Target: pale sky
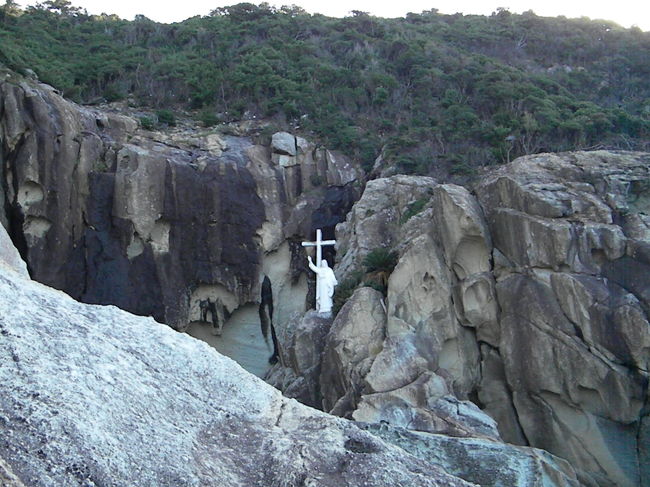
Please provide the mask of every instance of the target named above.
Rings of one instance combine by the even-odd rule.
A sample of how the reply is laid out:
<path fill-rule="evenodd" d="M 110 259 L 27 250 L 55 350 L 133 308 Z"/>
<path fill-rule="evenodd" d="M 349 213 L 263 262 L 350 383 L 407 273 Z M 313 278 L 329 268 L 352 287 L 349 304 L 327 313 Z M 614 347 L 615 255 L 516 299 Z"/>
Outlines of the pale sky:
<path fill-rule="evenodd" d="M 424 10 L 435 8 L 446 14 L 456 13 L 489 15 L 499 7 L 504 7 L 515 13 L 520 13 L 531 9 L 539 16 L 556 16 L 563 15 L 570 18 L 586 16 L 592 19 L 602 19 L 611 20 L 625 27 L 637 26 L 646 31 L 650 31 L 650 0 L 629 0 L 607 1 L 597 0 L 585 1 L 563 0 L 442 0 L 437 1 L 415 0 L 380 1 L 374 0 L 293 0 L 279 1 L 269 0 L 269 4 L 277 6 L 295 4 L 312 13 L 321 13 L 328 16 L 341 17 L 348 15 L 352 10 L 359 10 L 381 17 L 401 17 L 410 12 L 419 13 Z M 156 21 L 169 23 L 183 20 L 196 15 L 208 15 L 210 11 L 217 7 L 237 4 L 245 0 L 185 0 L 179 1 L 143 0 L 71 0 L 73 5 L 86 8 L 90 14 L 113 13 L 130 20 L 138 13 Z M 18 0 L 19 4 L 33 4 L 33 1 Z M 251 3 L 259 4 L 259 0 L 247 0 Z"/>

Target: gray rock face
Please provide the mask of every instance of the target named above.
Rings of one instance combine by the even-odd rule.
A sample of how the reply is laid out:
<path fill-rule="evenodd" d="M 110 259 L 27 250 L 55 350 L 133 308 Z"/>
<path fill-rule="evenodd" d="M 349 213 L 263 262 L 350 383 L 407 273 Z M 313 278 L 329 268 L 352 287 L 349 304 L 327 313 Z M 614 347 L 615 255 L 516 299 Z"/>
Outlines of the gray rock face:
<path fill-rule="evenodd" d="M 374 301 L 353 296 L 348 304 L 355 313 L 340 313 L 327 338 L 321 378 L 325 409 L 363 421 L 384 422 L 411 429 L 469 437 L 502 437 L 506 442 L 542 448 L 571 462 L 584 485 L 641 486 L 648 478 L 648 381 L 650 353 L 650 219 L 650 154 L 595 152 L 525 157 L 486 174 L 473 195 L 461 187 L 435 184 L 434 180 L 399 176 L 371 181 L 346 220 L 336 228 L 341 253 L 336 272 L 341 280 L 352 274 L 370 250 L 381 247 L 396 250 L 400 258 L 389 279 L 385 305 L 385 340 L 376 344 L 373 333 L 384 329 L 381 307 Z M 358 326 L 365 326 L 365 337 L 349 334 Z M 565 478 L 550 480 L 560 485 L 572 485 Z"/>
<path fill-rule="evenodd" d="M 322 368 L 319 379 L 322 396 L 322 409 L 340 416 L 346 416 L 356 409 L 363 385 L 363 380 L 368 373 L 375 358 L 383 347 L 386 330 L 386 315 L 382 305 L 383 295 L 368 286 L 357 290 L 340 311 L 329 330 L 323 351 Z"/>
<path fill-rule="evenodd" d="M 208 298 L 220 301 L 219 315 L 230 316 L 249 303 L 259 301 L 261 281 L 268 274 L 278 292 L 278 301 L 287 304 L 276 309 L 278 323 L 296 310 L 304 311 L 308 289 L 303 250 L 296 242 L 310 238 L 316 225 L 333 235 L 334 225 L 343 220 L 358 192 L 351 183 L 362 176 L 360 169 L 349 161 L 286 133 L 295 146 L 295 166 L 283 167 L 274 162 L 274 153 L 285 146 L 276 141 L 271 147 L 255 146 L 249 138 L 181 131 L 167 134 L 138 130 L 136 121 L 125 116 L 83 108 L 67 101 L 45 86 L 30 82 L 0 84 L 0 160 L 2 164 L 2 222 L 24 256 L 34 279 L 59 289 L 84 302 L 115 305 L 140 315 L 149 315 L 180 330 L 201 317 L 199 302 Z"/>
<path fill-rule="evenodd" d="M 368 182 L 364 191 L 363 196 L 354 206 L 346 219 L 337 230 L 338 252 L 336 273 L 338 277 L 345 278 L 357 267 L 368 253 L 377 248 L 389 248 L 395 246 L 400 238 L 401 229 L 400 220 L 404 218 L 409 206 L 420 200 L 428 199 L 433 187 L 437 183 L 433 179 L 408 176 L 397 176 L 387 179 L 377 179 Z"/>
<path fill-rule="evenodd" d="M 0 264 L 3 270 L 8 270 L 13 271 L 24 277 L 29 278 L 29 275 L 25 263 L 20 256 L 10 239 L 4 227 L 0 224 Z"/>
<path fill-rule="evenodd" d="M 302 403 L 319 409 L 323 400 L 318 379 L 321 372 L 321 359 L 326 337 L 332 324 L 331 319 L 320 316 L 316 311 L 312 310 L 303 315 L 297 314 L 283 326 L 278 328 L 278 340 L 280 344 L 280 355 L 278 363 L 270 369 L 265 378 L 268 383 L 283 391 L 285 396 L 298 399 Z"/>
<path fill-rule="evenodd" d="M 114 307 L 79 304 L 64 294 L 9 272 L 0 274 L 0 382 L 0 483 L 11 486 L 99 486 L 150 485 L 175 487 L 190 486 L 231 486 L 254 487 L 307 485 L 330 486 L 459 486 L 472 485 L 443 472 L 440 468 L 387 443 L 346 421 L 303 406 L 281 394 L 202 342 L 194 340 L 148 318 L 136 317 Z"/>
<path fill-rule="evenodd" d="M 506 487 L 544 487 L 548 486 L 569 487 L 577 487 L 581 485 L 569 463 L 542 450 L 520 447 L 482 438 L 452 438 L 447 436 L 406 430 L 385 425 L 362 424 L 363 428 L 420 458 L 435 459 L 436 463 L 444 466 L 444 470 L 473 483 L 483 486 Z"/>
<path fill-rule="evenodd" d="M 496 288 L 501 312 L 499 327 L 500 338 L 484 356 L 486 365 L 501 374 L 501 379 L 488 378 L 478 392 L 486 410 L 499 419 L 500 430 L 505 440 L 539 446 L 567 459 L 586 473 L 585 479 L 599 484 L 640 485 L 640 466 L 650 461 L 640 448 L 639 433 L 648 398 L 648 361 L 650 357 L 650 332 L 646 291 L 650 286 L 650 272 L 637 250 L 648 246 L 647 190 L 650 157 L 646 154 L 597 152 L 559 155 L 542 155 L 523 158 L 489 175 L 477 189 L 494 242 Z"/>
<path fill-rule="evenodd" d="M 375 354 L 366 353 L 367 336 L 345 346 L 356 356 L 355 361 L 365 365 L 363 372 L 355 382 L 358 397 L 351 417 L 361 421 L 386 421 L 398 426 L 463 436 L 477 434 L 498 437 L 495 422 L 466 399 L 478 385 L 480 357 L 476 334 L 490 334 L 496 322 L 496 295 L 493 279 L 489 272 L 491 244 L 481 211 L 476 201 L 465 189 L 450 185 L 439 185 L 427 178 L 397 176 L 371 182 L 346 221 L 337 228 L 337 238 L 342 246 L 351 245 L 337 269 L 342 279 L 360 265 L 359 260 L 376 248 L 395 248 L 401 256 L 388 282 L 385 337 L 383 344 L 374 345 Z M 357 316 L 372 316 L 381 311 L 378 304 L 355 305 L 355 317 L 341 316 L 339 326 L 335 330 L 340 333 L 360 321 Z M 357 377 L 334 361 L 327 376 L 321 378 L 322 385 L 339 376 Z M 346 338 L 333 335 L 327 341 L 335 343 Z"/>

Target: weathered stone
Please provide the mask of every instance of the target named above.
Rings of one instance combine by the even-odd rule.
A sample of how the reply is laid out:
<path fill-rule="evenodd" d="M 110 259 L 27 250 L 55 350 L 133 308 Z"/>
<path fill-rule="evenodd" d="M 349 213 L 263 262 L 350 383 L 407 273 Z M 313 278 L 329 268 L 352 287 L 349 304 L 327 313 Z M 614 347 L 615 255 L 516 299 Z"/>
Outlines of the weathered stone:
<path fill-rule="evenodd" d="M 650 327 L 638 299 L 632 294 L 617 285 L 602 278 L 564 273 L 551 274 L 551 284 L 562 311 L 575 327 L 576 335 L 580 337 L 589 348 L 593 348 L 613 362 L 624 364 L 643 370 L 650 370 L 650 335 L 647 331 Z"/>
<path fill-rule="evenodd" d="M 322 409 L 326 411 L 333 411 L 340 416 L 346 416 L 355 409 L 363 386 L 363 381 L 375 357 L 382 350 L 386 329 L 386 315 L 381 302 L 383 298 L 380 292 L 368 287 L 363 287 L 356 291 L 339 312 L 328 333 L 323 353 L 320 386 L 323 399 Z"/>
<path fill-rule="evenodd" d="M 29 276 L 25 262 L 22 259 L 9 237 L 4 227 L 0 224 L 0 266 L 5 270 L 10 270 L 15 272 L 24 277 L 29 278 Z"/>
<path fill-rule="evenodd" d="M 641 422 L 639 430 L 638 441 L 638 445 L 640 464 L 640 485 L 647 485 L 650 481 L 650 462 L 646 460 L 650 459 L 650 416 L 646 414 L 645 416 L 641 418 Z"/>
<path fill-rule="evenodd" d="M 344 218 L 356 192 L 350 185 L 334 189 L 326 184 L 328 172 L 361 174 L 358 166 L 347 160 L 317 168 L 311 154 L 312 146 L 303 139 L 291 136 L 301 158 L 293 176 L 272 164 L 270 147 L 255 147 L 247 136 L 235 137 L 177 127 L 166 132 L 147 132 L 137 129 L 137 122 L 130 117 L 77 106 L 61 98 L 56 92 L 36 83 L 0 83 L 0 134 L 3 171 L 2 219 L 26 259 L 35 279 L 64 290 L 76 298 L 93 303 L 111 303 L 137 314 L 150 315 L 176 328 L 185 329 L 196 313 L 196 293 L 205 288 L 220 290 L 210 297 L 235 301 L 226 309 L 229 313 L 259 299 L 259 286 L 272 254 L 291 241 L 312 238 L 313 223 L 328 215 L 328 233 Z M 292 251 L 290 273 L 274 273 L 277 288 L 293 288 L 303 312 L 307 285 L 293 286 L 304 270 Z M 317 188 L 311 184 L 309 175 L 320 176 L 321 185 Z M 278 323 L 289 315 L 280 308 Z M 340 198 L 331 198 L 340 188 Z"/>
<path fill-rule="evenodd" d="M 406 427 L 460 435 L 483 434 L 498 436 L 494 422 L 470 403 L 457 400 L 452 393 L 464 399 L 475 389 L 479 380 L 479 355 L 474 327 L 483 338 L 498 341 L 496 294 L 490 270 L 490 240 L 480 207 L 466 189 L 450 185 L 435 185 L 434 180 L 403 177 L 371 181 L 345 223 L 337 227 L 338 247 L 354 246 L 342 259 L 337 271 L 344 276 L 358 266 L 359 260 L 375 248 L 394 248 L 399 254 L 399 260 L 388 281 L 386 338 L 377 356 L 366 354 L 365 360 L 371 365 L 365 376 L 359 400 L 358 393 L 342 397 L 343 408 L 333 410 L 340 412 L 358 406 L 352 413 L 353 418 L 368 421 L 386 421 Z M 340 326 L 331 330 L 328 340 L 336 342 L 341 331 L 359 322 L 358 318 L 342 314 Z M 349 350 L 366 350 L 364 338 L 357 338 L 355 343 L 346 344 Z M 353 305 L 369 314 L 378 306 L 360 302 Z"/>
<path fill-rule="evenodd" d="M 296 136 L 286 132 L 278 132 L 272 135 L 271 147 L 273 152 L 278 154 L 290 156 L 296 156 L 298 152 L 298 144 Z"/>
<path fill-rule="evenodd" d="M 648 365 L 650 358 L 650 328 L 648 324 L 650 273 L 645 257 L 645 185 L 650 173 L 646 154 L 597 152 L 555 155 L 545 154 L 522 158 L 489 174 L 476 189 L 493 237 L 500 317 L 498 341 L 487 340 L 492 347 L 483 346 L 483 374 L 479 396 L 487 411 L 499 421 L 499 429 L 505 440 L 541 447 L 572 462 L 585 484 L 637 486 L 642 475 L 638 467 L 648 461 L 639 444 L 639 429 L 648 394 Z"/>
<path fill-rule="evenodd" d="M 385 328 L 376 299 L 354 302 L 354 312 L 340 317 L 329 333 L 323 328 L 277 327 L 285 339 L 287 368 L 273 368 L 274 382 L 305 402 L 319 407 L 321 390 L 327 391 L 323 403 L 334 412 L 460 435 L 491 434 L 489 425 L 466 400 L 471 399 L 497 420 L 500 433 L 507 441 L 542 447 L 573 462 L 586 485 L 642 486 L 648 476 L 647 423 L 650 291 L 650 155 L 637 153 L 599 151 L 590 153 L 543 154 L 522 158 L 486 173 L 475 190 L 480 203 L 467 191 L 454 185 L 437 185 L 432 179 L 399 176 L 371 181 L 344 224 L 338 226 L 338 277 L 344 279 L 362 267 L 363 258 L 377 247 L 396 251 L 400 259 L 387 284 Z M 305 255 L 297 242 L 309 238 L 318 225 L 328 239 L 354 199 L 362 173 L 347 159 L 288 134 L 294 148 L 255 147 L 248 138 L 225 136 L 208 148 L 203 134 L 147 134 L 135 128 L 135 120 L 72 105 L 44 85 L 0 83 L 0 139 L 2 143 L 2 221 L 35 277 L 88 301 L 114 304 L 183 327 L 197 312 L 195 300 L 207 290 L 228 302 L 227 311 L 241 311 L 259 298 L 261 275 L 268 275 L 282 296 L 279 318 L 304 309 L 305 296 L 313 286 L 304 276 Z M 384 329 L 385 340 L 363 340 L 359 316 L 370 320 L 370 330 Z M 324 355 L 329 369 L 323 373 L 321 353 L 326 342 L 332 346 Z M 278 166 L 279 157 L 290 158 L 290 165 Z"/>
<path fill-rule="evenodd" d="M 336 237 L 338 250 L 336 274 L 343 279 L 359 266 L 365 256 L 371 251 L 378 248 L 393 248 L 399 240 L 401 231 L 400 218 L 408 209 L 408 205 L 422 198 L 429 198 L 436 181 L 430 178 L 420 178 L 409 176 L 395 176 L 390 178 L 373 180 L 368 182 L 364 191 L 363 196 L 353 207 L 345 222 L 338 225 Z"/>
<path fill-rule="evenodd" d="M 13 473 L 11 469 L 5 462 L 1 457 L 0 460 L 0 484 L 4 487 L 26 487 Z"/>
<path fill-rule="evenodd" d="M 481 206 L 465 190 L 453 186 L 432 184 L 418 213 L 402 218 L 396 216 L 408 204 L 396 198 L 399 178 L 372 181 L 346 221 L 337 228 L 341 251 L 345 252 L 337 271 L 342 278 L 350 274 L 373 247 L 397 249 L 400 258 L 388 282 L 386 340 L 365 377 L 365 386 L 352 417 L 372 421 L 385 421 L 422 430 L 441 428 L 441 410 L 435 405 L 449 393 L 462 399 L 471 397 L 498 421 L 499 431 L 507 441 L 544 448 L 573 462 L 583 483 L 590 485 L 638 485 L 647 457 L 642 422 L 647 402 L 650 353 L 650 245 L 647 240 L 649 158 L 647 154 L 599 152 L 528 156 L 487 174 L 476 189 Z M 465 418 L 456 424 L 470 424 Z"/>
<path fill-rule="evenodd" d="M 399 427 L 420 431 L 467 437 L 472 436 L 487 436 L 499 439 L 496 422 L 470 401 L 461 401 L 449 393 L 445 381 L 439 376 L 429 373 L 424 373 L 410 384 L 398 389 L 394 389 L 389 391 L 363 395 L 357 408 L 351 416 L 358 421 L 377 423 L 383 422 Z"/>
<path fill-rule="evenodd" d="M 503 358 L 508 386 L 513 392 L 513 401 L 521 426 L 530 444 L 549 450 L 569 460 L 596 478 L 606 474 L 619 485 L 633 485 L 639 475 L 637 462 L 620 461 L 636 449 L 636 428 L 633 424 L 638 420 L 645 401 L 647 381 L 641 374 L 633 372 L 594 353 L 573 330 L 573 325 L 564 315 L 549 286 L 538 280 L 522 276 L 514 276 L 498 284 L 499 300 L 504 312 L 501 318 L 502 340 L 499 349 Z"/>
<path fill-rule="evenodd" d="M 269 372 L 265 378 L 268 382 L 282 390 L 286 396 L 298 399 L 303 403 L 313 407 L 320 408 L 322 403 L 322 397 L 320 389 L 319 378 L 321 371 L 321 358 L 325 344 L 325 339 L 332 323 L 331 318 L 323 317 L 313 310 L 308 312 L 303 316 L 296 314 L 282 326 L 278 328 L 278 340 L 280 344 L 280 360 Z M 292 372 L 282 371 L 286 368 Z"/>
<path fill-rule="evenodd" d="M 361 426 L 387 441 L 394 444 L 420 458 L 427 459 L 435 459 L 436 463 L 444 466 L 445 471 L 481 486 L 508 487 L 577 487 L 581 485 L 569 463 L 542 450 L 518 447 L 483 438 L 452 438 L 442 435 L 410 431 L 385 425 L 374 425 L 362 424 Z"/>

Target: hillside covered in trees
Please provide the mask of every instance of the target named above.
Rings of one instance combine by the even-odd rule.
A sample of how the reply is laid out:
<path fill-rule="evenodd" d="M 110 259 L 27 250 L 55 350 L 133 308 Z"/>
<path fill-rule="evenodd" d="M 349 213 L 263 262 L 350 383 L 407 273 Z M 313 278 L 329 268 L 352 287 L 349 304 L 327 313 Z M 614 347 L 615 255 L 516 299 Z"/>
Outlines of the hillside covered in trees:
<path fill-rule="evenodd" d="M 173 122 L 173 112 L 186 111 L 206 126 L 252 117 L 270 119 L 273 128 L 297 131 L 360 159 L 368 171 L 379 154 L 401 173 L 468 176 L 479 166 L 505 162 L 521 155 L 539 152 L 597 148 L 650 150 L 650 33 L 635 28 L 625 29 L 611 22 L 539 17 L 532 12 L 516 15 L 501 8 L 490 17 L 467 15 L 442 15 L 433 10 L 396 19 L 377 18 L 360 11 L 341 19 L 309 14 L 298 7 L 275 7 L 244 3 L 214 10 L 209 16 L 190 18 L 181 23 L 160 24 L 141 16 L 130 22 L 113 15 L 90 16 L 65 0 L 51 0 L 22 11 L 10 0 L 0 10 L 0 63 L 19 73 L 33 72 L 76 102 L 88 104 L 126 99 L 133 105 L 147 107 L 165 115 L 161 121 Z"/>

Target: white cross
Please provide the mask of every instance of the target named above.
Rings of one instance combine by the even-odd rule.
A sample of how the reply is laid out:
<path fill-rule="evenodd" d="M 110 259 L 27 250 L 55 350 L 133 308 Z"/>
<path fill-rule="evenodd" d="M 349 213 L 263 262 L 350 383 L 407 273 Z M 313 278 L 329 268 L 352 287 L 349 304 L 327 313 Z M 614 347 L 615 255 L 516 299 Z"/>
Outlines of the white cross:
<path fill-rule="evenodd" d="M 317 267 L 321 267 L 322 253 L 322 246 L 329 245 L 335 245 L 337 241 L 333 240 L 328 240 L 322 241 L 322 233 L 320 229 L 316 229 L 316 242 L 302 242 L 302 247 L 311 247 L 316 246 L 316 259 L 315 264 Z"/>
<path fill-rule="evenodd" d="M 329 245 L 335 245 L 337 241 L 333 240 L 322 240 L 322 233 L 320 229 L 316 229 L 316 242 L 302 242 L 302 247 L 316 247 L 316 261 L 315 263 L 316 267 L 321 267 L 322 253 L 322 246 Z M 316 279 L 316 292 L 317 300 L 320 295 L 320 287 L 319 283 L 320 279 Z"/>

